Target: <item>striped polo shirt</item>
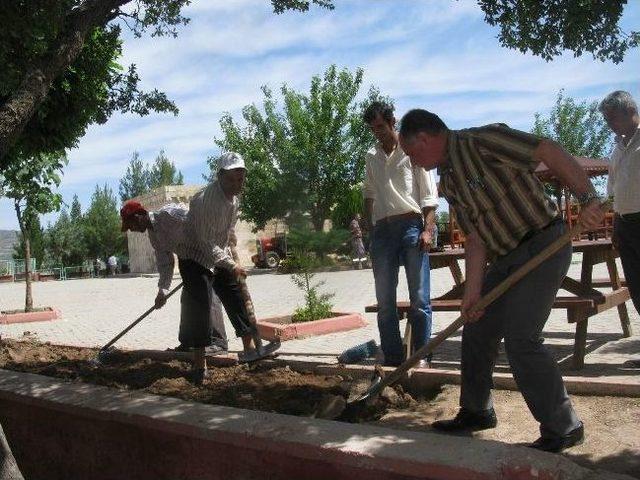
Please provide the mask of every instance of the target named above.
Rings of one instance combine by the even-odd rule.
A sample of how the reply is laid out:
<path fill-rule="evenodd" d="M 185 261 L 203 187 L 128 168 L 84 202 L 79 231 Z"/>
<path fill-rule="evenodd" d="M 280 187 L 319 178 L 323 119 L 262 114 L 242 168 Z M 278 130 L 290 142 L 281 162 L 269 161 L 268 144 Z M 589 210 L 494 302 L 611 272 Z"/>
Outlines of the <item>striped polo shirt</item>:
<path fill-rule="evenodd" d="M 528 232 L 546 227 L 559 213 L 554 201 L 544 193 L 543 183 L 533 174 L 537 164 L 532 155 L 541 141 L 539 137 L 510 128 L 503 124 L 494 124 L 482 127 L 448 132 L 447 159 L 438 169 L 440 176 L 440 191 L 454 210 L 462 230 L 467 234 L 475 229 L 483 241 L 490 255 L 501 256 L 514 249 Z"/>
<path fill-rule="evenodd" d="M 216 180 L 194 195 L 190 202 L 185 231 L 185 252 L 189 258 L 209 269 L 220 268 L 231 270 L 236 266 L 229 249 L 229 243 L 230 237 L 235 236 L 235 227 L 237 219 L 239 200 L 236 195 L 231 201 L 225 195 L 219 182 Z"/>

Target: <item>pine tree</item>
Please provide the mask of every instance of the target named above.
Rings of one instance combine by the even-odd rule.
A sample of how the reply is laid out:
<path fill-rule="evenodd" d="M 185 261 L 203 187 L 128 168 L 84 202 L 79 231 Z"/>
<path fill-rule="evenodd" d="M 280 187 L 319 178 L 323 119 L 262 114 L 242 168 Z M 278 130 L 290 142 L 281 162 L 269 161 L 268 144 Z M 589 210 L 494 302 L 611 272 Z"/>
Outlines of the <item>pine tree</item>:
<path fill-rule="evenodd" d="M 149 171 L 149 188 L 151 189 L 168 185 L 183 185 L 183 176 L 181 172 L 177 170 L 174 163 L 170 161 L 163 150 L 161 150 L 155 160 Z"/>
<path fill-rule="evenodd" d="M 148 166 L 145 166 L 143 162 L 140 158 L 138 152 L 133 152 L 132 156 L 124 177 L 120 180 L 119 191 L 120 200 L 123 202 L 141 195 L 147 192 L 150 188 L 150 172 Z"/>

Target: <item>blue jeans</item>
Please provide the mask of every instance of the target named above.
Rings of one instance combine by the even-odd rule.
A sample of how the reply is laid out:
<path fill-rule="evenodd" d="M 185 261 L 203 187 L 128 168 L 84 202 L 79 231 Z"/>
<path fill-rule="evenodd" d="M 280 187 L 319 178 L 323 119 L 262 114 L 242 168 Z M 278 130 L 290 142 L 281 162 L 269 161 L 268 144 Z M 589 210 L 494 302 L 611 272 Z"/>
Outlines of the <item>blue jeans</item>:
<path fill-rule="evenodd" d="M 400 265 L 404 263 L 409 293 L 410 307 L 408 318 L 412 328 L 412 346 L 416 350 L 422 347 L 431 336 L 432 320 L 432 312 L 430 302 L 430 271 L 428 254 L 419 248 L 419 237 L 423 229 L 422 219 L 417 217 L 385 222 L 379 222 L 374 226 L 371 242 L 371 254 L 378 307 L 377 317 L 381 343 L 386 365 L 399 365 L 404 359 L 399 323 L 396 292 Z"/>

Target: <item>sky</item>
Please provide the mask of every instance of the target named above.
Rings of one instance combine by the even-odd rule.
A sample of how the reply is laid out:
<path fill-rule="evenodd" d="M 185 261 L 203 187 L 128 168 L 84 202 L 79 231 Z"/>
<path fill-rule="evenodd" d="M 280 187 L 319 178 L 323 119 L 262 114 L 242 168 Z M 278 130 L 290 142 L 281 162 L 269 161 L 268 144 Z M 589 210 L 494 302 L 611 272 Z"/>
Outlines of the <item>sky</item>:
<path fill-rule="evenodd" d="M 135 38 L 127 33 L 124 39 L 122 65 L 137 64 L 142 88 L 163 90 L 179 106 L 180 115 L 154 114 L 145 117 L 115 113 L 106 124 L 91 126 L 77 147 L 69 151 L 60 192 L 68 206 L 76 193 L 85 211 L 97 184 L 108 184 L 117 196 L 119 181 L 124 175 L 133 151 L 150 164 L 161 149 L 184 175 L 185 184 L 201 184 L 207 169 L 206 158 L 221 153 L 213 140 L 220 135 L 219 119 L 226 111 L 238 119 L 243 106 L 262 101 L 261 85 L 268 85 L 276 92 L 283 83 L 297 90 L 307 91 L 312 76 L 321 74 L 332 64 L 352 70 L 364 68 L 363 97 L 372 84 L 395 101 L 397 119 L 410 108 L 425 108 L 439 114 L 451 129 L 501 122 L 528 132 L 532 128 L 535 113 L 548 114 L 560 89 L 578 101 L 597 101 L 613 90 L 627 90 L 640 101 L 640 49 L 629 51 L 622 64 L 594 60 L 590 54 L 575 58 L 570 51 L 550 62 L 498 45 L 498 28 L 487 25 L 475 0 L 336 0 L 333 12 L 315 6 L 308 13 L 290 12 L 274 15 L 269 0 L 195 0 L 183 11 L 192 21 L 180 30 L 177 38 Z M 626 8 L 620 25 L 626 32 L 640 25 L 640 2 L 630 1 Z M 12 203 L 0 198 L 0 229 L 18 229 Z M 55 213 L 42 218 L 43 225 L 57 217 Z"/>

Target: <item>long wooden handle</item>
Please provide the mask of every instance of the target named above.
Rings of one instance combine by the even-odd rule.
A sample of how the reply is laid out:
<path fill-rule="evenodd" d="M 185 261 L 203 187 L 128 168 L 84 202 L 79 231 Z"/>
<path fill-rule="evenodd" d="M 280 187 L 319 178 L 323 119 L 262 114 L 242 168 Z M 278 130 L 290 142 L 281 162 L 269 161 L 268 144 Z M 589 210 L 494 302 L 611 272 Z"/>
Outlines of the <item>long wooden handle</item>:
<path fill-rule="evenodd" d="M 142 314 L 128 326 L 109 342 L 103 346 L 100 350 L 102 351 L 107 349 L 115 343 L 136 325 L 145 318 L 156 309 L 155 304 Z M 183 283 L 182 282 L 167 294 L 165 298 L 168 299 L 182 287 Z"/>
<path fill-rule="evenodd" d="M 488 306 L 529 273 L 557 252 L 573 238 L 582 232 L 582 226 L 578 223 L 537 255 L 529 260 L 480 299 L 473 310 L 481 310 Z M 384 377 L 381 382 L 374 387 L 374 392 L 380 392 L 386 387 L 396 382 L 410 369 L 465 324 L 462 314 L 452 323 L 440 332 L 393 371 Z"/>
<path fill-rule="evenodd" d="M 249 319 L 252 325 L 257 325 L 257 321 L 253 304 L 246 282 L 245 278 L 241 277 L 238 280 L 241 292 L 243 298 Z M 230 246 L 232 257 L 235 263 L 239 265 L 240 260 L 235 246 Z"/>

